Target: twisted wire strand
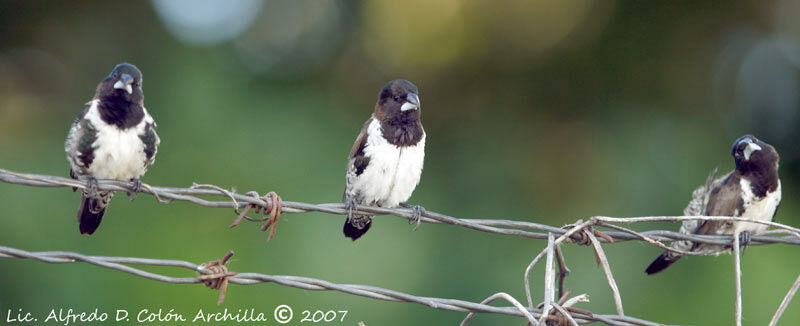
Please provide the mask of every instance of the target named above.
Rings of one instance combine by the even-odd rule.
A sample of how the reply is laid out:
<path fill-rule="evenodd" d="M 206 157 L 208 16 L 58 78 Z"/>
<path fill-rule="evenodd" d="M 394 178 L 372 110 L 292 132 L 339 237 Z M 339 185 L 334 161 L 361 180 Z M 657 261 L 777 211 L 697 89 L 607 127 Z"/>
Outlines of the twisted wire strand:
<path fill-rule="evenodd" d="M 140 192 L 152 195 L 160 202 L 185 201 L 205 207 L 218 208 L 244 208 L 250 204 L 262 207 L 271 207 L 272 203 L 258 197 L 225 190 L 219 187 L 199 188 L 195 185 L 187 188 L 152 186 L 142 183 Z M 426 223 L 455 225 L 484 232 L 538 239 L 547 239 L 547 232 L 562 236 L 567 230 L 560 227 L 525 221 L 501 219 L 470 219 L 453 217 L 425 209 L 422 213 L 420 220 Z M 619 231 L 604 231 L 614 242 L 635 241 L 644 241 L 641 236 L 657 241 L 666 241 L 689 240 L 694 242 L 721 245 L 730 245 L 734 239 L 729 235 L 718 236 L 686 234 L 665 230 L 650 230 L 635 233 Z M 86 181 L 55 176 L 19 173 L 0 169 L 0 182 L 37 187 L 71 187 L 86 188 Z M 281 214 L 317 212 L 339 215 L 346 215 L 347 211 L 343 203 L 328 203 L 316 204 L 283 200 L 281 204 Z M 800 229 L 773 222 L 767 224 L 777 227 L 790 235 L 751 235 L 751 245 L 781 244 L 800 245 Z M 741 221 L 746 219 L 730 217 L 688 216 L 658 216 L 618 218 L 596 216 L 603 222 L 612 223 L 625 223 L 671 221 L 680 221 L 688 219 L 705 220 L 714 220 L 725 219 Z M 401 208 L 384 208 L 358 205 L 354 212 L 359 214 L 378 215 L 391 215 L 409 220 L 415 219 L 413 209 Z M 130 183 L 116 180 L 98 180 L 98 190 L 105 190 L 129 192 L 133 190 Z M 207 200 L 197 196 L 210 196 L 223 197 L 229 200 Z M 580 241 L 579 235 L 572 235 L 571 240 Z M 598 238 L 599 242 L 608 243 L 606 238 Z"/>
<path fill-rule="evenodd" d="M 31 259 L 47 263 L 62 264 L 82 262 L 100 267 L 123 272 L 143 278 L 171 284 L 205 284 L 209 279 L 203 275 L 211 275 L 216 272 L 213 268 L 181 260 L 174 260 L 128 257 L 93 256 L 73 252 L 55 251 L 32 252 L 0 245 L 0 258 L 13 259 Z M 520 310 L 513 306 L 501 307 L 455 299 L 418 296 L 388 289 L 368 285 L 350 284 L 340 284 L 316 278 L 286 275 L 272 275 L 257 273 L 237 273 L 226 277 L 231 284 L 244 285 L 252 285 L 264 283 L 272 283 L 306 290 L 321 291 L 335 291 L 379 300 L 415 303 L 436 309 L 462 312 L 491 313 L 515 316 L 525 316 Z M 604 322 L 610 325 L 640 325 L 651 326 L 660 324 L 628 316 L 589 314 L 581 314 L 573 312 L 572 316 L 578 323 Z M 172 277 L 146 271 L 127 265 L 164 266 L 181 268 L 197 272 L 201 276 L 189 277 Z M 541 309 L 530 309 L 530 313 L 537 317 L 541 316 Z"/>
<path fill-rule="evenodd" d="M 323 280 L 298 276 L 229 272 L 224 265 L 231 253 L 221 260 L 199 265 L 184 261 L 126 257 L 89 256 L 78 253 L 59 251 L 31 252 L 0 245 L 0 258 L 30 259 L 57 264 L 82 262 L 135 275 L 144 278 L 172 284 L 187 284 L 202 283 L 221 292 L 218 304 L 223 301 L 227 284 L 248 285 L 269 283 L 315 291 L 335 291 L 379 300 L 417 303 L 436 309 L 471 313 L 461 324 L 466 324 L 474 313 L 493 313 L 523 317 L 532 322 L 557 319 L 559 314 L 565 317 L 556 321 L 582 324 L 600 322 L 610 325 L 662 325 L 657 323 L 624 315 L 610 269 L 606 266 L 605 271 L 617 303 L 618 315 L 598 315 L 582 309 L 565 308 L 551 300 L 544 303 L 545 313 L 532 305 L 530 294 L 526 292 L 529 306 L 525 308 L 515 299 L 504 293 L 496 293 L 480 303 L 454 299 L 416 296 L 401 292 L 372 286 L 355 284 L 339 284 Z M 383 208 L 358 205 L 355 209 L 355 213 L 373 215 L 391 215 L 412 221 L 418 219 L 425 223 L 454 225 L 483 232 L 537 239 L 559 238 L 555 243 L 563 241 L 587 244 L 587 237 L 603 257 L 599 243 L 614 243 L 628 241 L 644 241 L 657 247 L 686 255 L 705 255 L 709 252 L 682 252 L 660 242 L 682 240 L 727 246 L 737 243 L 738 238 L 734 235 L 713 236 L 688 234 L 662 230 L 635 231 L 615 224 L 693 220 L 738 221 L 768 225 L 776 228 L 763 234 L 751 236 L 751 245 L 782 244 L 800 245 L 800 229 L 769 221 L 760 221 L 737 217 L 709 216 L 652 216 L 623 218 L 602 216 L 594 216 L 566 227 L 559 227 L 524 221 L 500 219 L 472 219 L 458 218 L 424 209 L 418 217 L 410 208 Z M 141 184 L 139 192 L 152 194 L 159 203 L 169 203 L 175 200 L 189 202 L 202 206 L 216 208 L 232 208 L 240 217 L 247 213 L 247 208 L 262 208 L 272 216 L 266 220 L 277 223 L 276 213 L 294 213 L 317 212 L 346 216 L 348 210 L 343 203 L 327 203 L 319 204 L 285 201 L 274 193 L 260 197 L 251 192 L 241 195 L 214 185 L 193 183 L 190 188 L 160 187 Z M 0 169 L 0 182 L 37 187 L 68 187 L 87 188 L 86 181 L 47 175 L 19 173 Z M 128 265 L 166 266 L 190 269 L 200 275 L 195 277 L 172 277 L 146 271 Z M 132 183 L 112 180 L 98 180 L 98 190 L 134 192 Z M 501 307 L 487 305 L 491 301 L 501 298 L 511 302 L 512 306 Z M 208 200 L 198 196 L 224 197 L 229 200 Z M 245 218 L 250 221 L 264 221 L 265 219 Z M 609 229 L 602 232 L 591 226 Z M 532 263 L 545 254 L 544 250 Z M 774 319 L 780 318 L 780 309 Z M 262 229 L 270 227 L 269 221 Z M 269 238 L 274 234 L 274 224 Z M 548 270 L 553 269 L 552 264 L 548 264 Z M 550 282 L 548 286 L 553 287 L 555 282 Z M 787 299 L 793 295 L 791 289 Z M 239 208 L 246 208 L 241 214 Z M 528 284 L 526 269 L 526 290 Z M 551 314 L 554 308 L 558 314 Z M 549 253 L 548 260 L 554 255 Z"/>

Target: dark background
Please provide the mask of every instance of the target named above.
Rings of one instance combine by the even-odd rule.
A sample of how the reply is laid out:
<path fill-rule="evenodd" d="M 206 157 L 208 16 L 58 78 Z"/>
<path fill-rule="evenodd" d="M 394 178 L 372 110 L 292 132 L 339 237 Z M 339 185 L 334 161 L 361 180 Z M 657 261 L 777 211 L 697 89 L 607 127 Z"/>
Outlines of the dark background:
<path fill-rule="evenodd" d="M 145 106 L 157 121 L 162 141 L 156 163 L 142 180 L 152 185 L 186 187 L 197 181 L 239 190 L 276 191 L 286 200 L 319 203 L 340 201 L 348 151 L 362 123 L 369 117 L 380 88 L 390 79 L 407 78 L 419 87 L 427 139 L 425 171 L 410 202 L 457 217 L 518 219 L 559 226 L 595 215 L 618 216 L 680 215 L 693 191 L 716 165 L 724 172 L 734 168 L 729 145 L 748 132 L 775 146 L 781 155 L 783 199 L 776 221 L 797 226 L 798 140 L 800 4 L 789 1 L 524 1 L 494 2 L 464 1 L 154 1 L 0 1 L 0 167 L 14 171 L 68 176 L 63 144 L 71 122 L 115 63 L 134 62 L 144 73 Z M 206 262 L 234 249 L 231 270 L 315 277 L 338 283 L 368 284 L 419 295 L 478 301 L 500 290 L 524 301 L 523 271 L 545 241 L 488 234 L 457 227 L 425 224 L 415 232 L 402 219 L 379 216 L 370 232 L 354 244 L 340 233 L 344 217 L 318 213 L 283 215 L 276 238 L 268 244 L 254 223 L 227 229 L 234 216 L 231 210 L 204 208 L 180 201 L 165 206 L 143 194 L 132 204 L 119 193 L 95 236 L 79 236 L 75 220 L 79 195 L 66 188 L 49 189 L 0 184 L 0 244 L 28 250 L 64 250 L 96 255 L 148 257 Z M 223 306 L 215 306 L 217 293 L 198 285 L 168 285 L 83 264 L 51 265 L 30 261 L 0 260 L 0 312 L 21 308 L 43 316 L 51 309 L 174 309 L 192 318 L 199 307 L 211 311 L 255 308 L 269 316 L 278 304 L 289 304 L 296 310 L 350 310 L 344 324 L 455 324 L 465 315 L 413 304 L 384 302 L 333 292 L 314 292 L 272 285 L 231 286 Z M 626 314 L 668 324 L 733 324 L 734 282 L 731 256 L 686 258 L 661 274 L 648 276 L 642 271 L 661 251 L 638 241 L 605 246 L 622 295 Z M 786 245 L 752 246 L 743 257 L 744 324 L 766 324 L 800 270 L 797 249 Z M 566 281 L 575 294 L 588 292 L 593 302 L 578 306 L 599 313 L 615 313 L 610 291 L 589 247 L 565 246 L 565 256 L 573 272 Z M 514 316 L 479 315 L 472 324 L 520 323 Z M 784 325 L 800 323 L 797 299 L 781 319 Z M 532 280 L 536 301 L 541 300 L 543 269 L 537 268 Z M 678 230 L 678 224 L 633 225 L 638 230 L 657 229 Z M 176 277 L 192 275 L 155 267 Z"/>

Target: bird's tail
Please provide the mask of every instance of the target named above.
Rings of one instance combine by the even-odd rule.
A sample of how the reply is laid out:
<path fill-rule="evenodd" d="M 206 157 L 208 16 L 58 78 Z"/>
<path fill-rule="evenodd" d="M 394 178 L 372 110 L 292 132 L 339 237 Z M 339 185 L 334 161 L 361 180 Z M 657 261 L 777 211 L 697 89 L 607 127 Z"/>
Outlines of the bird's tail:
<path fill-rule="evenodd" d="M 672 252 L 665 251 L 650 264 L 645 271 L 649 275 L 657 273 L 665 269 L 682 257 Z"/>
<path fill-rule="evenodd" d="M 93 197 L 83 193 L 77 215 L 80 233 L 89 235 L 93 234 L 100 224 L 103 216 L 110 200 L 113 196 L 113 192 L 98 192 Z"/>
<path fill-rule="evenodd" d="M 372 222 L 373 216 L 363 215 L 358 215 L 354 214 L 347 218 L 344 225 L 343 230 L 344 235 L 350 238 L 354 241 L 359 238 L 368 231 L 370 227 Z"/>

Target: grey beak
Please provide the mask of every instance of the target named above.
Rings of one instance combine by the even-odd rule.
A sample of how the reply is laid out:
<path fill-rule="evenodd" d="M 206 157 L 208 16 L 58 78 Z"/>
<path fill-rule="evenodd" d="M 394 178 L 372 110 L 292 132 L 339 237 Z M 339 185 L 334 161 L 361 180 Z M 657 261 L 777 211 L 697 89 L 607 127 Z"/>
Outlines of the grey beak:
<path fill-rule="evenodd" d="M 745 160 L 749 161 L 750 157 L 751 156 L 753 152 L 758 151 L 763 149 L 760 146 L 753 142 L 748 140 L 747 145 L 744 150 L 743 153 L 745 157 Z"/>
<path fill-rule="evenodd" d="M 420 106 L 420 101 L 418 95 L 414 93 L 408 93 L 406 99 L 407 102 L 402 105 L 401 107 L 401 111 L 405 111 L 413 109 L 418 109 Z"/>
<path fill-rule="evenodd" d="M 120 79 L 124 84 L 128 85 L 133 83 L 134 79 L 132 76 L 126 73 L 125 73 L 121 75 Z"/>
<path fill-rule="evenodd" d="M 132 88 L 131 84 L 135 81 L 131 75 L 125 73 L 120 76 L 120 80 L 115 83 L 114 86 L 115 89 L 123 89 L 127 91 L 130 95 L 132 92 Z"/>

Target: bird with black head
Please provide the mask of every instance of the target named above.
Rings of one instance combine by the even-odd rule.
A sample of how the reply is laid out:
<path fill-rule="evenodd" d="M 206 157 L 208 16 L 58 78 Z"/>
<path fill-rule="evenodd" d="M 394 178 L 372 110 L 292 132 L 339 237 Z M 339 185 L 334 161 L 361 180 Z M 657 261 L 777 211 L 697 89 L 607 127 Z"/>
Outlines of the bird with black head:
<path fill-rule="evenodd" d="M 346 175 L 346 185 L 342 200 L 349 209 L 343 230 L 345 235 L 354 241 L 368 231 L 374 216 L 354 213 L 353 209 L 356 204 L 391 208 L 399 205 L 413 209 L 415 218 L 411 222 L 418 222 L 423 209 L 419 206 L 411 206 L 405 203 L 409 198 L 419 182 L 423 167 L 425 141 L 426 135 L 420 120 L 421 106 L 417 87 L 407 80 L 399 79 L 390 82 L 382 88 L 371 116 L 363 125 L 349 154 Z"/>
<path fill-rule="evenodd" d="M 751 135 L 744 135 L 733 142 L 732 153 L 736 169 L 715 180 L 716 168 L 707 179 L 706 183 L 694 191 L 690 203 L 684 210 L 685 216 L 725 216 L 749 218 L 764 221 L 773 221 L 781 199 L 781 185 L 778 174 L 779 156 L 775 148 Z M 686 234 L 713 235 L 726 235 L 739 234 L 742 246 L 746 247 L 750 240 L 750 234 L 763 232 L 767 225 L 745 222 L 685 220 L 681 225 L 680 232 Z M 698 243 L 686 240 L 673 242 L 672 247 L 678 250 L 716 254 L 729 250 L 730 246 L 715 245 Z M 682 255 L 666 250 L 647 267 L 646 274 L 653 274 L 662 271 L 677 261 Z"/>
<path fill-rule="evenodd" d="M 65 148 L 70 166 L 70 176 L 75 179 L 87 180 L 89 187 L 83 190 L 77 216 L 80 234 L 93 234 L 100 224 L 109 202 L 114 195 L 113 191 L 101 191 L 97 189 L 97 179 L 105 179 L 131 181 L 134 189 L 134 198 L 141 185 L 140 179 L 154 161 L 160 140 L 155 131 L 156 124 L 143 105 L 142 74 L 136 66 L 128 63 L 123 63 L 116 66 L 108 76 L 99 83 L 94 96 L 72 125 L 66 141 Z"/>

